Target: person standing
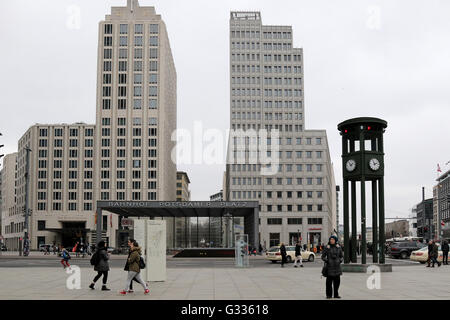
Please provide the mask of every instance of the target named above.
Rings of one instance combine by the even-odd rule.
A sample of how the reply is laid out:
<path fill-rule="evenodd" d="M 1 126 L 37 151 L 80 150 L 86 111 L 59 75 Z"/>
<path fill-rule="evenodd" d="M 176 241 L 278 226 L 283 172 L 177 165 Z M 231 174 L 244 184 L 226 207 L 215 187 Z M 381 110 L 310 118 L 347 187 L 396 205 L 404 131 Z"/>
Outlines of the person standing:
<path fill-rule="evenodd" d="M 296 268 L 298 267 L 297 263 L 299 260 L 300 264 L 300 267 L 303 267 L 302 258 L 302 247 L 300 241 L 297 241 L 295 249 L 295 255 L 296 257 L 294 263 L 294 267 Z"/>
<path fill-rule="evenodd" d="M 439 254 L 438 246 L 435 241 L 433 241 L 432 246 L 432 254 L 431 258 L 432 262 L 432 266 L 431 266 L 433 269 L 436 262 L 440 268 L 441 264 L 438 260 L 437 261 Z"/>
<path fill-rule="evenodd" d="M 337 237 L 333 235 L 329 239 L 328 245 L 325 248 L 322 254 L 322 259 L 325 263 L 324 268 L 322 273 L 326 278 L 326 298 L 331 300 L 333 292 L 334 298 L 341 299 L 338 292 L 340 284 L 340 276 L 342 275 L 341 264 L 343 259 L 343 255 L 342 250 L 339 244 L 337 243 L 338 241 Z"/>
<path fill-rule="evenodd" d="M 444 239 L 442 242 L 443 259 L 443 262 L 441 262 L 445 265 L 448 265 L 448 261 L 449 245 L 448 241 Z"/>
<path fill-rule="evenodd" d="M 63 266 L 65 270 L 67 266 L 68 267 L 70 268 L 70 264 L 68 263 L 69 259 L 71 259 L 69 252 L 62 246 L 61 247 L 61 254 L 62 258 L 61 263 Z"/>
<path fill-rule="evenodd" d="M 108 259 L 109 261 L 109 255 L 108 255 L 105 241 L 102 240 L 98 243 L 97 250 L 94 254 L 96 256 L 92 258 L 95 260 L 94 271 L 97 271 L 98 273 L 93 280 L 93 281 L 89 286 L 89 288 L 94 289 L 95 283 L 103 276 L 102 282 L 103 283 L 101 291 L 109 291 L 110 289 L 106 287 L 108 277 L 108 273 L 110 269 Z"/>
<path fill-rule="evenodd" d="M 280 249 L 280 253 L 282 258 L 281 263 L 281 267 L 284 267 L 284 265 L 287 261 L 287 255 L 286 248 L 284 244 L 285 243 L 281 243 Z"/>
<path fill-rule="evenodd" d="M 149 293 L 149 290 L 147 285 L 142 279 L 140 275 L 140 270 L 141 249 L 138 245 L 138 243 L 134 240 L 130 242 L 130 252 L 127 260 L 128 266 L 128 272 L 125 289 L 119 292 L 124 296 L 130 290 L 130 286 L 131 282 L 134 278 L 143 286 L 145 295 Z"/>
<path fill-rule="evenodd" d="M 425 267 L 430 267 L 430 264 L 432 260 L 432 256 L 433 244 L 432 240 L 429 240 L 428 243 L 428 253 L 427 266 Z"/>

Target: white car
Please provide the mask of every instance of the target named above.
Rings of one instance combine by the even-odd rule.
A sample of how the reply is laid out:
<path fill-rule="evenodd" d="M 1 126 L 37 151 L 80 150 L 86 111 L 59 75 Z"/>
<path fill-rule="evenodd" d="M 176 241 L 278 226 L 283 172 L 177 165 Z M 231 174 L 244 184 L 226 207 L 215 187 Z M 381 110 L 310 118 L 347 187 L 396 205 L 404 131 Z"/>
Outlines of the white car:
<path fill-rule="evenodd" d="M 270 248 L 269 248 L 266 253 L 266 259 L 272 261 L 270 262 L 275 263 L 282 260 L 279 246 L 275 246 Z M 302 249 L 301 253 L 302 255 L 302 260 L 305 261 L 313 262 L 315 259 L 315 255 L 313 252 L 306 250 Z M 286 246 L 287 260 L 288 263 L 295 261 L 295 246 Z"/>
<path fill-rule="evenodd" d="M 424 247 L 419 250 L 413 251 L 410 256 L 410 260 L 413 261 L 419 262 L 423 264 L 425 264 L 428 260 L 428 247 Z M 440 244 L 438 244 L 438 261 L 441 262 L 443 261 L 443 253 Z"/>

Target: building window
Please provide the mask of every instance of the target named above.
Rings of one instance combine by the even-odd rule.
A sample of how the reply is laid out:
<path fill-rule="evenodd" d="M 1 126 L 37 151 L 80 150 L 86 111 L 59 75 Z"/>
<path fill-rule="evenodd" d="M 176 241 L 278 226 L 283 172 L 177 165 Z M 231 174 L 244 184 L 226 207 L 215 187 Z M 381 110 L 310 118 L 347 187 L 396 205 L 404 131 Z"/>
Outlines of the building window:
<path fill-rule="evenodd" d="M 301 225 L 302 223 L 302 218 L 288 218 L 288 224 L 295 225 Z"/>
<path fill-rule="evenodd" d="M 268 218 L 267 220 L 267 224 L 270 225 L 281 225 L 282 223 L 282 218 Z"/>
<path fill-rule="evenodd" d="M 158 24 L 150 24 L 149 27 L 149 32 L 152 34 L 158 34 L 158 28 L 159 30 L 158 26 L 159 28 Z"/>
<path fill-rule="evenodd" d="M 149 45 L 152 46 L 158 46 L 158 37 L 156 36 L 150 36 L 150 38 Z"/>
<path fill-rule="evenodd" d="M 280 233 L 269 233 L 269 245 L 270 247 L 274 246 L 278 246 L 280 243 Z"/>
<path fill-rule="evenodd" d="M 128 25 L 126 24 L 120 24 L 120 34 L 127 34 L 128 32 Z"/>
<path fill-rule="evenodd" d="M 157 100 L 155 99 L 149 99 L 149 109 L 156 109 L 157 107 Z"/>

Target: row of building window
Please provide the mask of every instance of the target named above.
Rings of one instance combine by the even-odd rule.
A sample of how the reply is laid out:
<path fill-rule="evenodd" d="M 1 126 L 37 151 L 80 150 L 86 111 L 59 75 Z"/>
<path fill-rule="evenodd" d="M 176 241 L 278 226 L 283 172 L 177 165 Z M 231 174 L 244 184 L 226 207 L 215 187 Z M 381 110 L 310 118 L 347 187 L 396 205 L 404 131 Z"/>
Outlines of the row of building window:
<path fill-rule="evenodd" d="M 141 86 L 134 86 L 133 89 L 133 96 L 136 97 L 141 97 L 143 94 L 143 87 Z M 127 95 L 127 87 L 125 86 L 119 86 L 118 89 L 118 96 L 121 97 L 126 97 Z M 157 96 L 158 92 L 158 90 L 156 86 L 149 86 L 148 89 L 148 95 L 151 96 Z M 104 86 L 103 89 L 103 97 L 111 97 L 112 88 L 109 86 Z"/>
<path fill-rule="evenodd" d="M 88 190 L 92 190 L 93 188 L 93 181 L 85 181 L 87 180 L 83 181 L 83 189 Z M 63 189 L 62 185 L 62 181 L 57 181 L 53 180 L 53 189 L 57 190 L 61 190 Z M 38 181 L 38 190 L 46 190 L 47 188 L 47 181 Z M 77 189 L 77 182 L 75 181 L 69 181 L 66 186 L 70 189 Z M 85 170 L 83 179 L 92 179 L 92 171 L 86 171 Z M 57 178 L 53 178 L 56 179 L 61 179 L 61 177 Z M 85 174 L 88 173 L 90 174 Z"/>
<path fill-rule="evenodd" d="M 69 131 L 69 135 L 70 137 L 74 137 L 78 136 L 79 132 L 79 129 L 74 128 L 70 128 Z M 39 131 L 39 136 L 42 137 L 46 137 L 48 136 L 48 132 L 49 130 L 45 128 L 40 128 Z M 63 136 L 64 130 L 63 128 L 55 128 L 54 131 L 54 136 Z M 86 128 L 88 129 L 84 129 L 84 135 L 87 136 L 93 136 L 94 134 L 94 129 L 92 128 Z"/>
<path fill-rule="evenodd" d="M 279 124 L 271 125 L 264 125 L 264 127 L 263 127 L 259 124 L 242 123 L 242 124 L 238 123 L 234 123 L 230 126 L 232 130 L 259 130 L 263 128 L 268 131 L 274 130 L 278 130 L 280 132 L 303 132 L 303 125 L 285 125 L 283 131 L 283 125 L 277 125 Z"/>
<path fill-rule="evenodd" d="M 52 210 L 55 211 L 62 211 L 62 207 L 63 207 L 61 202 L 53 202 L 52 205 Z M 67 210 L 72 211 L 77 211 L 77 203 L 75 202 L 68 202 L 67 205 Z M 93 209 L 93 204 L 90 202 L 85 202 L 87 203 L 83 203 L 83 211 L 92 211 Z M 46 211 L 47 209 L 46 202 L 38 202 L 37 205 L 37 209 L 40 211 Z"/>
<path fill-rule="evenodd" d="M 270 225 L 282 225 L 283 219 L 284 218 L 267 218 L 267 224 Z M 302 223 L 302 218 L 287 218 L 287 224 L 291 225 L 293 224 L 297 225 L 301 225 Z M 308 224 L 311 225 L 315 225 L 322 224 L 322 218 L 307 218 Z"/>
<path fill-rule="evenodd" d="M 143 82 L 143 74 L 141 73 L 137 73 L 133 74 L 133 83 L 136 84 L 142 84 Z M 157 84 L 158 82 L 158 75 L 155 73 L 150 73 L 148 78 L 148 82 L 151 84 Z M 103 84 L 112 84 L 112 75 L 108 73 L 104 73 L 106 74 L 103 74 Z M 118 80 L 119 84 L 127 84 L 127 74 L 119 74 L 118 76 Z"/>
<path fill-rule="evenodd" d="M 39 139 L 38 144 L 39 147 L 44 148 L 48 147 L 48 139 Z M 63 147 L 63 139 L 54 139 L 53 142 L 53 147 Z M 69 139 L 69 147 L 78 147 L 78 139 Z M 85 147 L 93 147 L 93 139 L 86 139 L 84 140 L 85 144 Z"/>
<path fill-rule="evenodd" d="M 251 141 L 259 144 L 261 139 L 260 137 L 253 137 L 249 136 L 245 137 L 233 136 L 233 142 L 235 145 L 244 143 L 249 144 Z M 280 137 L 278 139 L 274 139 L 273 144 L 278 145 L 292 145 L 294 141 L 294 138 L 288 137 L 284 138 Z M 306 138 L 296 137 L 295 140 L 296 145 L 302 145 L 302 141 L 306 141 L 305 145 L 312 145 L 313 139 L 315 138 L 308 137 Z M 322 145 L 322 138 L 316 136 L 315 141 L 315 145 Z M 266 145 L 272 145 L 272 138 L 266 138 Z M 311 158 L 313 154 L 307 153 L 307 158 Z M 300 152 L 299 157 L 301 157 L 301 151 L 297 151 Z M 311 151 L 305 151 L 308 152 L 313 152 Z M 284 144 L 283 142 L 284 139 Z"/>
<path fill-rule="evenodd" d="M 265 100 L 264 103 L 264 108 L 301 108 L 302 106 L 302 101 L 277 101 Z M 231 107 L 234 108 L 254 108 L 261 107 L 261 101 L 259 100 L 232 100 L 231 103 Z"/>
<path fill-rule="evenodd" d="M 272 183 L 274 178 L 266 178 L 266 184 L 264 185 L 284 185 L 283 183 L 283 179 L 285 179 L 286 183 L 286 185 L 293 185 L 293 183 L 294 179 L 289 177 L 285 178 L 277 178 L 276 183 Z M 232 180 L 232 185 L 252 185 L 252 181 L 252 177 L 233 177 Z M 305 178 L 306 181 L 306 185 L 314 185 L 314 180 L 316 180 L 316 185 L 323 185 L 323 177 L 315 177 L 317 178 L 307 177 L 309 178 Z M 299 185 L 303 185 L 303 178 L 295 178 L 296 184 Z M 261 180 L 258 180 L 258 185 L 261 185 Z M 282 173 L 282 171 L 278 171 L 277 173 Z"/>
<path fill-rule="evenodd" d="M 233 73 L 260 73 L 261 68 L 260 65 L 234 65 L 234 63 L 231 67 L 232 74 Z"/>
<path fill-rule="evenodd" d="M 136 60 L 133 63 L 133 71 L 138 72 L 142 72 L 143 70 L 144 62 L 139 60 L 140 61 Z M 118 66 L 118 71 L 121 72 L 125 72 L 129 71 L 128 68 L 128 61 L 119 61 Z M 157 72 L 158 68 L 158 61 L 149 61 L 148 65 L 149 71 Z M 112 61 L 104 61 L 103 66 L 103 71 L 106 72 L 111 72 L 112 70 Z M 119 76 L 119 84 L 127 83 L 126 82 L 126 81 L 121 80 L 127 76 L 120 73 Z M 104 77 L 104 82 L 108 82 L 108 77 Z M 153 81 L 156 78 L 152 78 Z M 150 78 L 152 77 L 151 75 Z"/>
<path fill-rule="evenodd" d="M 302 81 L 300 80 L 303 78 L 293 78 L 289 77 L 287 78 L 277 77 L 271 78 L 273 77 L 264 77 L 264 84 L 267 85 L 301 85 Z M 260 77 L 231 77 L 231 83 L 234 84 L 260 84 Z"/>
<path fill-rule="evenodd" d="M 116 101 L 118 101 L 117 105 L 117 109 L 122 110 L 126 110 L 127 106 L 127 100 L 122 98 L 120 98 Z M 135 98 L 134 100 L 133 98 L 133 109 L 142 109 L 143 105 L 143 101 L 139 98 Z M 102 109 L 105 110 L 110 110 L 111 108 L 111 99 L 106 98 L 108 99 L 102 99 Z M 157 109 L 157 99 L 152 98 L 148 100 L 148 108 L 151 109 Z M 149 118 L 149 125 L 151 121 L 156 123 L 156 118 Z"/>
<path fill-rule="evenodd" d="M 62 149 L 54 149 L 53 152 L 53 157 L 56 158 L 62 158 L 63 156 L 64 150 Z M 68 154 L 69 158 L 77 158 L 78 156 L 78 150 L 76 149 L 70 149 L 69 151 L 68 149 Z M 38 153 L 38 157 L 41 158 L 47 158 L 48 156 L 48 150 L 44 149 L 39 149 Z M 85 150 L 84 151 L 84 157 L 87 158 L 92 158 L 93 156 L 93 149 L 87 149 Z"/>
<path fill-rule="evenodd" d="M 231 38 L 260 38 L 260 31 L 254 30 L 232 30 L 231 33 Z"/>
<path fill-rule="evenodd" d="M 143 36 L 134 36 L 134 40 L 133 45 L 137 47 L 142 47 L 144 44 L 144 40 Z M 148 45 L 153 47 L 158 46 L 158 36 L 150 36 L 149 38 Z M 105 47 L 112 47 L 113 45 L 113 37 L 111 36 L 105 36 L 104 39 L 104 43 L 103 43 Z M 127 46 L 129 45 L 127 36 L 120 36 L 119 39 L 119 46 Z"/>
<path fill-rule="evenodd" d="M 13 223 L 6 225 L 5 224 L 4 231 L 5 229 L 5 234 L 18 233 L 23 233 L 24 227 L 24 222 L 16 223 L 11 222 Z"/>
<path fill-rule="evenodd" d="M 144 32 L 144 24 L 134 24 L 134 33 L 137 34 L 143 34 Z M 150 24 L 148 29 L 150 34 L 158 34 L 159 30 L 159 25 L 157 24 Z M 122 34 L 127 34 L 129 29 L 129 25 L 127 24 L 120 24 L 119 27 L 119 33 Z M 113 24 L 105 24 L 104 27 L 104 34 L 113 34 Z"/>

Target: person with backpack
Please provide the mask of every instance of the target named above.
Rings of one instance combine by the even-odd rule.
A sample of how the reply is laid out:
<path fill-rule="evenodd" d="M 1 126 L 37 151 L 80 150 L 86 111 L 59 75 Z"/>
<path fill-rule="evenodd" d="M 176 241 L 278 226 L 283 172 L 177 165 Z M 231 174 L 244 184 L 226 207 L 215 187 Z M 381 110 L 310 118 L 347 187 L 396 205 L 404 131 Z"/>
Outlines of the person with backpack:
<path fill-rule="evenodd" d="M 326 279 L 326 299 L 332 299 L 332 293 L 334 293 L 334 298 L 341 298 L 338 292 L 340 284 L 340 276 L 342 275 L 341 264 L 343 260 L 343 253 L 341 248 L 338 242 L 338 238 L 334 235 L 329 238 L 329 243 L 324 249 L 322 255 L 322 259 L 324 262 L 324 266 L 322 270 L 322 274 Z"/>
<path fill-rule="evenodd" d="M 136 241 L 137 240 L 130 239 L 129 243 L 130 247 L 130 252 L 127 261 L 127 266 L 124 268 L 128 269 L 128 272 L 125 289 L 119 292 L 124 296 L 130 289 L 130 285 L 134 278 L 143 286 L 145 295 L 149 293 L 149 289 L 146 283 L 142 279 L 140 275 L 141 269 L 145 268 L 145 264 L 141 256 L 141 249 Z"/>
<path fill-rule="evenodd" d="M 133 287 L 133 281 L 139 283 L 139 281 L 134 277 L 130 284 L 130 289 L 129 287 L 128 293 L 132 293 L 134 292 Z M 128 258 L 126 264 L 124 268 L 125 271 L 129 271 L 129 267 Z M 129 249 L 131 246 L 131 244 L 136 240 L 132 239 L 129 239 L 128 242 Z M 131 252 L 131 248 L 129 251 L 128 257 L 129 259 Z M 148 283 L 147 284 L 148 286 Z"/>
<path fill-rule="evenodd" d="M 90 284 L 89 288 L 94 289 L 95 284 L 97 280 L 99 280 L 102 275 L 103 279 L 102 291 L 109 291 L 110 289 L 106 286 L 108 275 L 109 270 L 110 270 L 108 261 L 109 257 L 106 246 L 105 241 L 102 240 L 98 243 L 97 250 L 92 256 L 90 261 L 91 265 L 94 265 L 94 270 L 98 272 L 98 273 L 93 280 L 94 281 Z"/>
<path fill-rule="evenodd" d="M 62 252 L 61 254 L 62 258 L 61 263 L 63 266 L 65 270 L 67 266 L 68 267 L 70 268 L 70 264 L 68 262 L 71 257 L 69 253 L 64 247 L 65 246 L 61 246 L 61 250 Z"/>

